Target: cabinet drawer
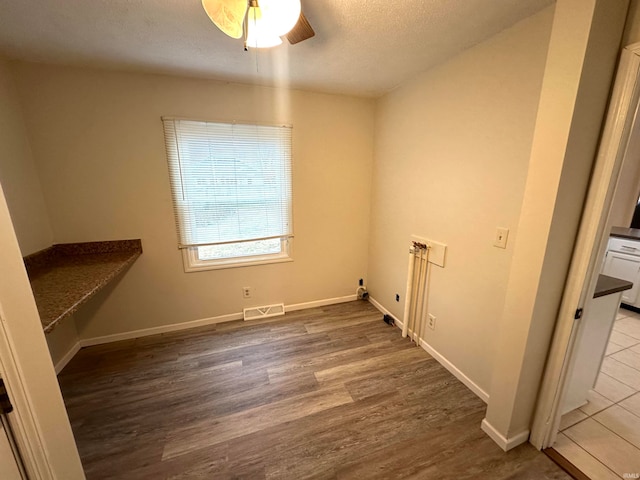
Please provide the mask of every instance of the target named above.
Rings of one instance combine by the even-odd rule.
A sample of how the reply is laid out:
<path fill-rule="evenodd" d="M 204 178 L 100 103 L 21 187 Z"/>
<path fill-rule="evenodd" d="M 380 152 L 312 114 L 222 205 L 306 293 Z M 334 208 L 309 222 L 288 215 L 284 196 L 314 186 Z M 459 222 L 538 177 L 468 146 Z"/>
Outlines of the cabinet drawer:
<path fill-rule="evenodd" d="M 618 252 L 627 254 L 640 256 L 640 241 L 636 241 L 628 239 L 623 238 L 611 237 L 608 244 L 608 251 Z"/>

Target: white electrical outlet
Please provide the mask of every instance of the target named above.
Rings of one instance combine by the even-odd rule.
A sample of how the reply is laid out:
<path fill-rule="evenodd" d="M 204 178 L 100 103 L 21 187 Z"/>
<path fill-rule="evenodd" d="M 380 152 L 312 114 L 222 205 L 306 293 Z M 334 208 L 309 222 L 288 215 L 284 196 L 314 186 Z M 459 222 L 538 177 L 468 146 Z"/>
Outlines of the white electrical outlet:
<path fill-rule="evenodd" d="M 434 315 L 430 314 L 428 314 L 428 327 L 433 330 L 435 330 L 436 324 L 436 318 Z"/>
<path fill-rule="evenodd" d="M 412 235 L 410 240 L 416 242 L 425 244 L 429 246 L 428 262 L 441 267 L 445 267 L 445 258 L 447 246 L 445 244 L 428 239 Z"/>
<path fill-rule="evenodd" d="M 494 246 L 499 248 L 506 249 L 509 230 L 508 228 L 501 227 L 497 227 L 496 234 L 494 242 Z"/>
<path fill-rule="evenodd" d="M 250 287 L 243 287 L 243 298 L 251 298 L 252 294 L 252 288 Z"/>

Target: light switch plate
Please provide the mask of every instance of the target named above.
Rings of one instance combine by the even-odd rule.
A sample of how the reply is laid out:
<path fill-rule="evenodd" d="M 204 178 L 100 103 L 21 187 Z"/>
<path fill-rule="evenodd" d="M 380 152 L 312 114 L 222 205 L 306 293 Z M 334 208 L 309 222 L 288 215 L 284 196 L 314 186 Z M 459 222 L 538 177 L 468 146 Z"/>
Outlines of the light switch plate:
<path fill-rule="evenodd" d="M 442 267 L 446 266 L 445 265 L 445 261 L 447 245 L 428 239 L 412 235 L 410 240 L 413 241 L 425 244 L 430 247 L 428 259 L 429 263 Z"/>
<path fill-rule="evenodd" d="M 506 249 L 509 231 L 509 229 L 502 227 L 497 227 L 496 234 L 494 242 L 494 246 L 499 248 Z"/>

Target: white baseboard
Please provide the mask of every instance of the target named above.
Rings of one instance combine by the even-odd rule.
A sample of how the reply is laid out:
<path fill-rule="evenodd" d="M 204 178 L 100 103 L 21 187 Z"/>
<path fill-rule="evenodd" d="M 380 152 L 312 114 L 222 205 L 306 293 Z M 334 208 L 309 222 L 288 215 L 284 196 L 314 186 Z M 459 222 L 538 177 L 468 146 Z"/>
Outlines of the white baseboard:
<path fill-rule="evenodd" d="M 390 311 L 389 311 L 381 304 L 376 300 L 373 297 L 369 296 L 368 299 L 370 303 L 382 313 L 384 314 L 393 316 Z"/>
<path fill-rule="evenodd" d="M 204 326 L 243 319 L 243 312 L 236 313 L 179 323 L 115 334 L 85 339 L 80 341 L 80 347 L 84 347 L 137 338 L 153 335 L 177 331 Z M 285 306 L 285 312 L 293 311 L 353 301 L 357 300 L 357 296 L 355 294 L 347 296 L 331 298 Z"/>
<path fill-rule="evenodd" d="M 484 402 L 488 404 L 489 398 L 489 394 L 480 387 L 467 376 L 445 357 L 427 343 L 422 339 L 419 340 L 420 346 L 435 359 Z M 369 301 L 379 310 L 384 314 L 388 314 L 391 315 L 389 311 L 373 298 L 369 296 Z M 404 323 L 396 318 L 395 325 L 402 329 Z"/>
<path fill-rule="evenodd" d="M 64 356 L 56 363 L 54 367 L 56 375 L 60 373 L 63 369 L 71 360 L 78 352 L 81 348 L 81 342 L 76 342 Z"/>
<path fill-rule="evenodd" d="M 492 426 L 485 417 L 482 422 L 481 425 L 482 430 L 497 444 L 506 452 L 514 448 L 519 445 L 528 441 L 530 435 L 530 431 L 526 430 L 516 435 L 509 438 L 505 437 Z"/>
<path fill-rule="evenodd" d="M 289 312 L 313 308 L 324 306 L 332 305 L 341 303 L 345 303 L 358 300 L 356 294 L 346 296 L 320 300 L 296 304 L 285 306 L 285 312 Z"/>
<path fill-rule="evenodd" d="M 84 339 L 80 341 L 81 346 L 84 347 L 102 344 L 154 335 L 172 332 L 214 324 L 244 319 L 243 318 L 243 312 L 236 313 L 201 319 L 180 323 L 166 325 L 109 335 Z"/>
<path fill-rule="evenodd" d="M 489 398 L 489 394 L 480 387 L 468 377 L 447 359 L 422 339 L 420 339 L 420 345 L 432 356 L 461 382 L 481 399 L 484 403 L 488 404 Z"/>

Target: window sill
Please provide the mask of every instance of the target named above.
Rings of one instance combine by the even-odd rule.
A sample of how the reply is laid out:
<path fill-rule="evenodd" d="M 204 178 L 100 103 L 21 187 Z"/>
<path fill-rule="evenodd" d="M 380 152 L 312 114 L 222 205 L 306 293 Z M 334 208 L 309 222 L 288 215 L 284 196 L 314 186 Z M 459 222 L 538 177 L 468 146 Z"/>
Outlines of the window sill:
<path fill-rule="evenodd" d="M 271 264 L 293 262 L 293 258 L 288 255 L 280 255 L 261 259 L 248 257 L 246 260 L 235 258 L 226 260 L 208 261 L 195 260 L 187 248 L 182 250 L 183 260 L 183 264 L 185 273 L 199 272 L 203 271 L 236 268 Z"/>

